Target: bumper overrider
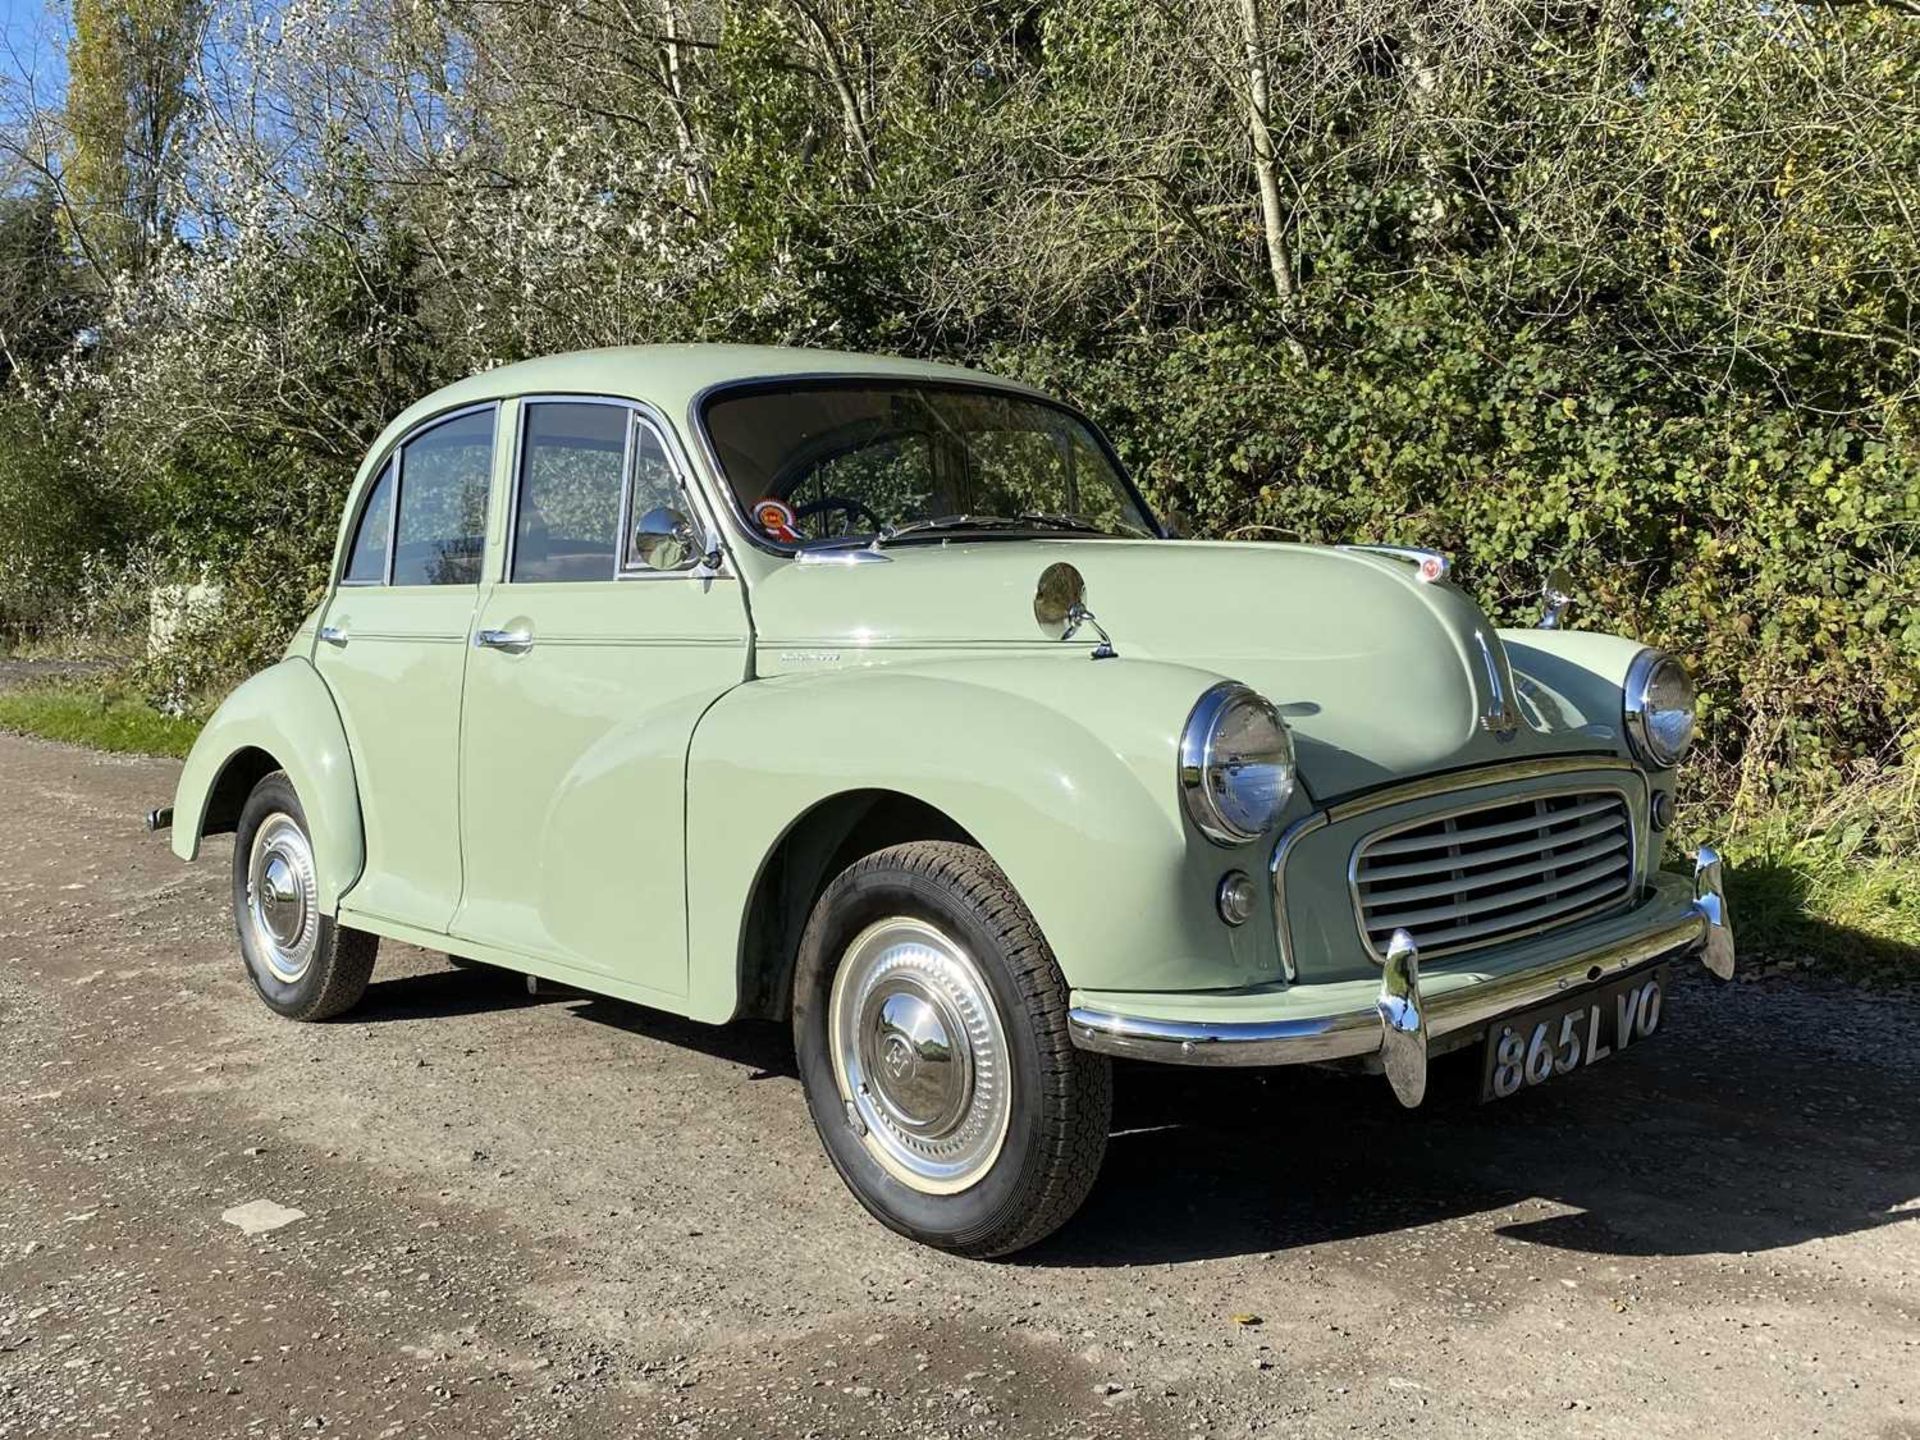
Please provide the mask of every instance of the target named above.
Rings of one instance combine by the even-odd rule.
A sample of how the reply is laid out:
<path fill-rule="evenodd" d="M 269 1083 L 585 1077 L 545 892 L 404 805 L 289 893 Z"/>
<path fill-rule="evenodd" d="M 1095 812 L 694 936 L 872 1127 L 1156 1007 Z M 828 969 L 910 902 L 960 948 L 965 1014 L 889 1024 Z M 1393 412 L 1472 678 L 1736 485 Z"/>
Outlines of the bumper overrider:
<path fill-rule="evenodd" d="M 1211 1066 L 1269 1066 L 1357 1059 L 1376 1063 L 1403 1104 L 1415 1107 L 1425 1096 L 1429 1055 L 1436 1040 L 1483 1028 L 1500 1018 L 1683 955 L 1697 955 L 1712 974 L 1726 981 L 1734 972 L 1734 943 L 1718 854 L 1704 846 L 1697 855 L 1690 900 L 1683 885 L 1662 885 L 1621 924 L 1587 927 L 1562 956 L 1523 968 L 1484 974 L 1453 968 L 1423 984 L 1417 947 L 1405 930 L 1394 933 L 1372 1003 L 1356 1004 L 1352 983 L 1325 987 L 1335 1004 L 1322 1012 L 1305 993 L 1323 987 L 1295 986 L 1281 991 L 1288 1013 L 1271 1015 L 1273 995 L 1221 996 L 1226 1008 L 1248 1010 L 1244 1020 L 1125 1013 L 1106 1004 L 1121 996 L 1076 997 L 1070 1020 L 1074 1044 L 1089 1051 L 1168 1063 Z"/>

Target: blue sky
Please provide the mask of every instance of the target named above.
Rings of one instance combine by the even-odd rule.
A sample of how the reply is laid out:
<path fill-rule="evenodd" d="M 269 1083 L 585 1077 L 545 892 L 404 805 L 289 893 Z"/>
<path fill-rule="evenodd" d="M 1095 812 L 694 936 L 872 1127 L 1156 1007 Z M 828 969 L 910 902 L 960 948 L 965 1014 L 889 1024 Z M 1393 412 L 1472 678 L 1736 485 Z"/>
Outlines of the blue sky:
<path fill-rule="evenodd" d="M 31 75 L 42 90 L 59 87 L 64 75 L 63 39 L 65 24 L 65 6 L 55 8 L 43 0 L 0 0 L 0 75 L 11 81 Z"/>

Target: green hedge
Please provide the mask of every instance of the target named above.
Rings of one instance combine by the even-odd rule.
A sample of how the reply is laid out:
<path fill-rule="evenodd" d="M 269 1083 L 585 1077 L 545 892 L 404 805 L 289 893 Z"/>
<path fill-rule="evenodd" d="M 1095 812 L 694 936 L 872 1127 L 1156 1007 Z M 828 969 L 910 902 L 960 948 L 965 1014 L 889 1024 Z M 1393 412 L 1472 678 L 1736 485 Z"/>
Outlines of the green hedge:
<path fill-rule="evenodd" d="M 1915 505 L 1920 445 L 1739 394 L 1685 396 L 1603 347 L 1582 348 L 1576 336 L 1500 335 L 1445 317 L 1422 324 L 1375 325 L 1361 344 L 1343 335 L 1301 356 L 1250 327 L 1149 339 L 1099 356 L 1003 351 L 1000 364 L 1077 397 L 1101 418 L 1157 504 L 1182 511 L 1196 534 L 1331 542 L 1362 538 L 1434 546 L 1455 556 L 1457 577 L 1504 623 L 1532 624 L 1545 567 L 1566 562 L 1582 590 L 1570 624 L 1640 636 L 1685 656 L 1704 689 L 1704 730 L 1716 789 L 1740 776 L 1750 784 L 1821 783 L 1861 757 L 1897 757 L 1920 705 L 1920 506 Z"/>

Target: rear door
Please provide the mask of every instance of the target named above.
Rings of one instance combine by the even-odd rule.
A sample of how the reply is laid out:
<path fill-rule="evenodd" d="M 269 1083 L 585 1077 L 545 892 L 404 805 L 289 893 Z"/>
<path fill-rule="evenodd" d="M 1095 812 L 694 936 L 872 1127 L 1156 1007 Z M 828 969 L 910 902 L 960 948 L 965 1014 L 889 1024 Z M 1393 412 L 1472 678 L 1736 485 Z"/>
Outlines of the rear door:
<path fill-rule="evenodd" d="M 366 869 L 346 901 L 356 911 L 442 934 L 449 925 L 462 888 L 458 774 L 460 703 L 471 624 L 477 605 L 499 407 L 491 404 L 438 418 L 411 433 L 396 447 L 374 484 L 368 486 L 342 575 L 327 605 L 313 661 L 332 691 L 350 744 L 365 827 Z"/>
<path fill-rule="evenodd" d="M 636 544 L 636 530 L 656 535 L 667 510 L 687 519 L 690 535 L 705 535 L 709 523 L 689 492 L 684 461 L 664 422 L 631 403 L 561 396 L 522 401 L 503 572 L 482 598 L 466 673 L 461 745 L 465 884 L 455 935 L 498 945 L 593 975 L 611 976 L 672 1002 L 687 993 L 683 774 L 692 730 L 708 704 L 746 676 L 749 628 L 739 580 L 702 563 L 703 544 Z"/>

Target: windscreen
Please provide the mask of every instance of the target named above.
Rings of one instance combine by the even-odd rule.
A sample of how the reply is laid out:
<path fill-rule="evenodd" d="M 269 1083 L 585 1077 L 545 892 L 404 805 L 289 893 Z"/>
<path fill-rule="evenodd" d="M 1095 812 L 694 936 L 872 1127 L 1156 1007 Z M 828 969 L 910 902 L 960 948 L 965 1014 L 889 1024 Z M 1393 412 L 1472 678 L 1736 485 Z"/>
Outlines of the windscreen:
<path fill-rule="evenodd" d="M 743 514 L 768 540 L 801 545 L 950 537 L 956 534 L 1013 535 L 1059 533 L 1119 536 L 1155 536 L 1156 528 L 1125 478 L 1086 423 L 1068 411 L 1035 399 L 991 390 L 894 382 L 840 381 L 724 393 L 706 404 L 704 416 L 708 437 Z"/>

